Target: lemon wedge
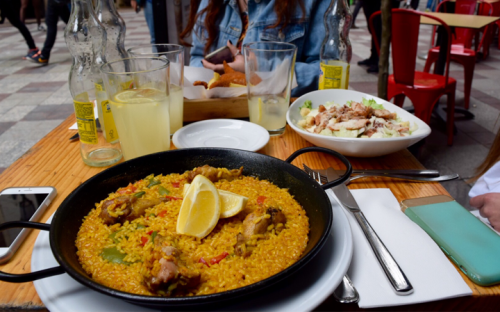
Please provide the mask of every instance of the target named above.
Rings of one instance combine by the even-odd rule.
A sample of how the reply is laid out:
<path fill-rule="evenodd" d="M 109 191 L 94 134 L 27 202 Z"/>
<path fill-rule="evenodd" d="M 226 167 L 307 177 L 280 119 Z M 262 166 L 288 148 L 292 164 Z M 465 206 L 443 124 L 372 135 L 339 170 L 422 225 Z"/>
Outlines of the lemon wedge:
<path fill-rule="evenodd" d="M 221 207 L 220 198 L 217 189 L 211 181 L 202 175 L 197 175 L 192 182 L 190 187 L 186 191 L 180 210 L 177 222 L 177 227 L 176 229 L 178 233 L 202 238 L 209 234 L 215 227 L 220 217 Z"/>
<path fill-rule="evenodd" d="M 248 199 L 247 197 L 227 191 L 223 190 L 217 190 L 219 194 L 221 202 L 221 211 L 220 218 L 228 218 L 234 216 L 243 210 L 247 203 Z M 191 184 L 184 184 L 183 193 L 184 191 L 184 198 Z"/>
<path fill-rule="evenodd" d="M 262 118 L 263 110 L 263 103 L 260 97 L 258 100 L 258 122 L 261 122 Z"/>

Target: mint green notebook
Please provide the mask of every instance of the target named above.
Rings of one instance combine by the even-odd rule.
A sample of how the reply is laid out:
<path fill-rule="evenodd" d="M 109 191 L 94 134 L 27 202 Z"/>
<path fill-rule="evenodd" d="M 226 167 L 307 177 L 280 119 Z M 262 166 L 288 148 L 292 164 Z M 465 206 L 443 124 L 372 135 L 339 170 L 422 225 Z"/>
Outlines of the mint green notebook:
<path fill-rule="evenodd" d="M 428 233 L 447 255 L 474 283 L 484 286 L 500 283 L 500 236 L 480 221 L 456 201 L 450 201 L 448 202 L 438 203 L 412 207 L 408 207 L 404 212 L 409 218 L 419 225 L 422 229 Z"/>

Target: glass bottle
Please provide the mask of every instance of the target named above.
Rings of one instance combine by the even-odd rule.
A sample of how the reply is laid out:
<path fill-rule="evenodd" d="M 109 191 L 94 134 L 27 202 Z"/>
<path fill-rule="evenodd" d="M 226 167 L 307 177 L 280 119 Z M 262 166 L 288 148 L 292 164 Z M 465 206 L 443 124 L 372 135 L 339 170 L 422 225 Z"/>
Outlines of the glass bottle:
<path fill-rule="evenodd" d="M 98 65 L 104 62 L 103 50 L 106 39 L 106 32 L 97 19 L 90 0 L 72 0 L 71 16 L 64 33 L 67 46 L 73 58 L 73 62 L 69 74 L 69 87 L 74 102 L 74 106 L 80 140 L 82 160 L 89 166 L 100 167 L 111 165 L 123 158 L 119 142 L 111 143 L 104 138 L 103 132 L 97 132 L 94 105 L 96 99 L 95 84 L 100 77 Z"/>
<path fill-rule="evenodd" d="M 320 52 L 320 66 L 319 89 L 348 89 L 350 62 L 352 55 L 352 49 L 350 41 L 348 37 L 349 30 L 352 22 L 352 16 L 348 7 L 346 0 L 332 0 L 330 5 L 324 16 L 325 34 L 325 38 L 322 44 Z"/>
<path fill-rule="evenodd" d="M 124 48 L 124 44 L 126 29 L 125 22 L 116 9 L 115 5 L 113 0 L 98 0 L 95 8 L 95 12 L 98 20 L 105 29 L 107 37 L 105 41 L 105 52 L 104 59 L 109 62 L 119 59 L 128 58 L 128 54 Z M 114 120 L 108 101 L 106 90 L 105 91 L 103 81 L 100 77 L 95 84 L 97 98 L 98 120 L 99 118 L 101 128 L 106 139 L 110 142 L 115 142 L 119 139 Z"/>
<path fill-rule="evenodd" d="M 107 36 L 105 52 L 106 61 L 110 62 L 119 59 L 128 58 L 128 54 L 124 47 L 124 43 L 126 30 L 126 26 L 124 21 L 117 11 L 113 0 L 98 0 L 96 6 L 95 10 L 97 18 L 100 22 L 106 31 Z"/>

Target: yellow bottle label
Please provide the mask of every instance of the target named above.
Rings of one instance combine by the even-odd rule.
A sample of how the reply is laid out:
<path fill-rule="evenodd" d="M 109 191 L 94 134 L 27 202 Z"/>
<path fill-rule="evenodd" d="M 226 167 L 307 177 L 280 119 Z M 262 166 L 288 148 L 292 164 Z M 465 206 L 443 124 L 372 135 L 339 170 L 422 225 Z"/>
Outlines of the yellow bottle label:
<path fill-rule="evenodd" d="M 99 83 L 96 83 L 94 84 L 97 91 L 99 92 L 103 92 L 104 90 L 104 89 L 103 85 Z"/>
<path fill-rule="evenodd" d="M 321 71 L 319 79 L 319 89 L 348 89 L 349 77 L 349 73 L 350 65 L 346 63 L 338 61 L 331 61 L 334 65 L 320 63 L 320 69 Z"/>
<path fill-rule="evenodd" d="M 99 116 L 101 127 L 104 133 L 107 142 L 112 143 L 116 142 L 119 139 L 118 134 L 112 113 L 109 103 L 107 99 L 107 95 L 103 86 L 102 83 L 94 83 L 97 95 L 97 102 L 99 106 L 100 104 L 99 111 L 100 115 L 102 111 L 102 116 Z"/>
<path fill-rule="evenodd" d="M 89 144 L 98 144 L 98 138 L 96 125 L 93 104 L 92 102 L 82 102 L 74 100 L 74 105 L 77 122 L 79 136 L 82 143 Z"/>
<path fill-rule="evenodd" d="M 119 138 L 118 134 L 112 113 L 108 100 L 104 100 L 106 101 L 102 101 L 100 105 L 101 105 L 103 114 L 103 121 L 105 125 L 106 137 L 107 142 L 111 143 L 116 142 Z"/>

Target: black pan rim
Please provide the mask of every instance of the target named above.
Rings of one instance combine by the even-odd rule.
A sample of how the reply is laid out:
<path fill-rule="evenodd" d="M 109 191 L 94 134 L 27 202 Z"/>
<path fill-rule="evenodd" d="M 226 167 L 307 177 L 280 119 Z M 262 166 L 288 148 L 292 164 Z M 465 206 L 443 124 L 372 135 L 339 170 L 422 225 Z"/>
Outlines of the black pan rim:
<path fill-rule="evenodd" d="M 71 277 L 83 285 L 89 288 L 110 296 L 121 299 L 134 304 L 160 306 L 202 305 L 227 300 L 246 295 L 268 287 L 284 279 L 299 270 L 321 250 L 330 234 L 333 220 L 333 213 L 331 209 L 327 210 L 328 218 L 325 230 L 320 239 L 312 249 L 296 262 L 284 270 L 261 281 L 239 288 L 218 293 L 206 295 L 186 297 L 166 297 L 139 295 L 118 290 L 105 286 L 94 281 L 88 276 L 80 274 L 69 265 L 61 254 L 55 252 L 55 240 L 53 227 L 60 223 L 59 218 L 61 208 L 66 206 L 72 199 L 77 194 L 88 185 L 108 174 L 115 172 L 121 172 L 120 169 L 125 168 L 131 164 L 146 159 L 154 157 L 159 157 L 166 154 L 185 153 L 201 151 L 222 151 L 230 153 L 239 152 L 246 154 L 250 154 L 263 159 L 271 159 L 286 164 L 289 169 L 294 171 L 305 179 L 310 179 L 312 187 L 321 189 L 317 183 L 302 170 L 295 166 L 280 159 L 271 156 L 249 151 L 226 148 L 189 148 L 168 151 L 147 155 L 124 162 L 109 168 L 95 175 L 84 182 L 69 194 L 61 204 L 59 208 L 55 213 L 51 224 L 50 239 L 50 243 L 52 252 L 57 261 Z M 322 195 L 327 203 L 329 203 L 328 197 L 323 190 Z"/>

